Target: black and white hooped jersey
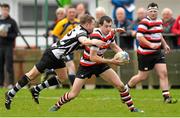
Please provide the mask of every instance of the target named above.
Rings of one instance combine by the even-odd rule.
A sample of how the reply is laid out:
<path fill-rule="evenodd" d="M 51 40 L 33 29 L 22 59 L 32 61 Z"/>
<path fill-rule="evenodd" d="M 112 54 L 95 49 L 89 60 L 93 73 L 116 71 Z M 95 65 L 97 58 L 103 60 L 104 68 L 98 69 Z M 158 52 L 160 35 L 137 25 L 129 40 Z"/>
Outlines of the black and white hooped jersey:
<path fill-rule="evenodd" d="M 57 59 L 59 59 L 63 56 L 65 56 L 71 53 L 78 48 L 81 44 L 78 39 L 78 38 L 82 36 L 87 37 L 89 36 L 87 35 L 89 35 L 87 30 L 82 27 L 81 25 L 80 25 L 76 27 L 68 33 L 60 40 L 53 44 L 52 43 L 51 50 L 53 54 L 54 54 Z"/>
<path fill-rule="evenodd" d="M 95 50 L 97 50 L 97 55 L 103 57 L 103 55 L 110 46 L 110 44 L 115 43 L 114 36 L 115 36 L 113 32 L 111 32 L 107 35 L 106 36 L 102 34 L 102 33 L 99 28 L 98 28 L 94 29 L 94 30 L 92 34 L 90 34 L 90 38 L 92 39 L 96 39 L 101 40 L 105 42 L 106 42 L 106 44 L 100 47 L 94 46 L 96 45 L 90 46 L 85 46 L 85 48 L 83 54 L 83 55 L 80 60 L 80 64 L 83 66 L 92 66 L 98 64 L 95 62 L 90 61 L 90 49 Z"/>

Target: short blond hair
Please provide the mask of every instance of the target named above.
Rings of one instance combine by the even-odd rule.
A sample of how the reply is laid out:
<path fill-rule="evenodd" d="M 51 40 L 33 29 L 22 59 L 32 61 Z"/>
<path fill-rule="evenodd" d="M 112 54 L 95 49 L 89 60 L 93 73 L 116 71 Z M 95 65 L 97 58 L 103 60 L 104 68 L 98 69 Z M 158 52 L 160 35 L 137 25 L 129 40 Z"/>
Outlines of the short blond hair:
<path fill-rule="evenodd" d="M 60 7 L 56 9 L 56 14 L 60 12 L 64 12 L 65 14 L 65 9 Z"/>

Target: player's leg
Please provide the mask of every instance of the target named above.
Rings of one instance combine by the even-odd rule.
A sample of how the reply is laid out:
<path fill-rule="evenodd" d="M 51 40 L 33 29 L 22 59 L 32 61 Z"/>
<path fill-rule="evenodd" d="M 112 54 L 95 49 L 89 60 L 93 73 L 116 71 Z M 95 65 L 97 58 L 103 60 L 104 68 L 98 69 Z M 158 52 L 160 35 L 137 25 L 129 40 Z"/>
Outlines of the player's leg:
<path fill-rule="evenodd" d="M 76 78 L 72 87 L 71 91 L 66 93 L 61 97 L 60 98 L 56 104 L 52 107 L 51 107 L 50 111 L 56 111 L 64 104 L 68 102 L 74 98 L 79 94 L 82 87 L 85 83 L 86 82 L 86 78 L 90 78 L 91 77 L 94 70 L 90 67 L 85 67 L 80 65 L 77 72 L 76 77 Z"/>
<path fill-rule="evenodd" d="M 39 103 L 39 99 L 38 101 L 39 93 L 39 92 L 45 88 L 48 88 L 50 86 L 58 85 L 59 83 L 64 81 L 68 78 L 67 75 L 67 70 L 65 65 L 64 60 L 60 59 L 48 59 L 42 62 L 46 62 L 45 65 L 46 63 L 46 68 L 43 69 L 45 70 L 47 68 L 51 68 L 55 69 L 55 71 L 57 75 L 57 77 L 55 76 L 47 80 L 40 84 L 35 86 L 33 88 L 32 87 L 30 91 L 34 100 L 38 105 Z"/>
<path fill-rule="evenodd" d="M 165 103 L 175 103 L 178 101 L 170 96 L 169 87 L 168 77 L 167 72 L 167 68 L 165 63 L 159 63 L 155 65 L 155 69 L 158 75 L 160 83 L 160 86 L 162 90 L 162 94 L 164 98 Z"/>
<path fill-rule="evenodd" d="M 40 91 L 51 86 L 58 85 L 65 81 L 65 79 L 66 81 L 68 77 L 67 74 L 67 69 L 66 67 L 62 67 L 64 68 L 55 69 L 55 72 L 57 76 L 53 76 L 47 80 L 46 80 L 43 82 L 31 88 L 30 91 L 34 100 L 38 105 L 39 103 L 39 97 Z"/>
<path fill-rule="evenodd" d="M 105 80 L 110 83 L 115 87 L 117 88 L 120 93 L 120 95 L 122 99 L 126 104 L 131 112 L 144 112 L 134 107 L 133 100 L 132 102 L 131 95 L 129 93 L 128 89 L 124 86 L 123 82 L 122 82 L 117 74 L 114 70 L 110 68 L 99 75 Z"/>
<path fill-rule="evenodd" d="M 10 109 L 10 106 L 12 99 L 16 94 L 19 90 L 29 83 L 29 81 L 30 81 L 36 78 L 40 73 L 36 67 L 35 65 L 31 70 L 27 73 L 16 83 L 14 87 L 7 92 L 5 94 L 5 99 L 6 99 L 5 103 L 5 107 L 8 109 Z"/>
<path fill-rule="evenodd" d="M 47 80 L 46 80 L 43 82 L 37 85 L 32 88 L 33 89 L 38 92 L 40 92 L 42 90 L 51 86 L 57 85 L 61 83 L 67 79 L 68 78 L 67 75 L 67 70 L 65 66 L 64 68 L 56 69 L 55 68 L 55 73 L 57 73 L 57 75 L 55 76 L 53 76 Z"/>
<path fill-rule="evenodd" d="M 73 59 L 73 54 L 69 54 L 71 55 L 67 55 L 65 60 L 66 62 L 66 66 L 68 70 L 68 74 L 71 85 L 73 85 L 73 84 L 75 77 L 76 72 L 75 65 Z"/>
<path fill-rule="evenodd" d="M 46 50 L 43 55 L 40 61 L 28 72 L 16 83 L 14 87 L 7 92 L 6 91 L 5 98 L 6 100 L 5 105 L 7 109 L 10 109 L 10 106 L 12 99 L 19 90 L 29 83 L 29 81 L 33 80 L 34 79 L 41 73 L 43 73 L 46 68 L 48 68 L 49 65 L 51 67 L 53 61 L 52 60 L 51 55 L 49 55 L 49 51 L 51 50 L 47 49 Z"/>
<path fill-rule="evenodd" d="M 139 70 L 137 75 L 135 75 L 129 80 L 127 85 L 128 85 L 129 88 L 131 88 L 138 84 L 140 82 L 147 79 L 149 74 L 149 71 L 141 71 Z"/>
<path fill-rule="evenodd" d="M 54 106 L 50 108 L 50 111 L 56 111 L 61 108 L 61 106 L 70 101 L 76 97 L 77 97 L 81 90 L 83 85 L 85 84 L 86 80 L 87 79 L 84 79 L 76 78 L 72 87 L 71 91 L 70 92 L 66 92 L 63 96 L 62 95 Z"/>
<path fill-rule="evenodd" d="M 68 73 L 69 79 L 71 83 L 72 86 L 75 78 L 75 65 L 73 60 L 70 61 L 66 62 L 66 65 L 68 69 Z"/>
<path fill-rule="evenodd" d="M 137 57 L 138 55 L 138 74 L 135 75 L 129 80 L 128 84 L 129 88 L 136 86 L 138 83 L 142 81 L 147 79 L 150 71 L 151 70 L 154 68 L 154 56 L 152 55 L 153 56 L 149 55 L 142 55 L 138 54 Z"/>

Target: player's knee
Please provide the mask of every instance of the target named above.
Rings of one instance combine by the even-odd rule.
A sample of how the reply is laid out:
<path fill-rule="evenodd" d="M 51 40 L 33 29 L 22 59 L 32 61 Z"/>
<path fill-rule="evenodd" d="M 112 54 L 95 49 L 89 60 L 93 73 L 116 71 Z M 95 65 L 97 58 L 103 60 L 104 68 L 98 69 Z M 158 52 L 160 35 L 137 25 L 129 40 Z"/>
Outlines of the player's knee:
<path fill-rule="evenodd" d="M 36 78 L 37 74 L 36 76 L 36 73 L 33 73 L 29 72 L 25 74 L 30 80 L 34 80 L 32 79 Z"/>

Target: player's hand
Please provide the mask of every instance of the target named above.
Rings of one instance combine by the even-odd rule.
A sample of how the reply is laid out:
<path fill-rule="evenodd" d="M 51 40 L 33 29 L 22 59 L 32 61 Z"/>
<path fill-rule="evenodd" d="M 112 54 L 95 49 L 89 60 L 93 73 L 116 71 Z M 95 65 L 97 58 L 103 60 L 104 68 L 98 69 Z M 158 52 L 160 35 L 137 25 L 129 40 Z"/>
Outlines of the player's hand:
<path fill-rule="evenodd" d="M 137 32 L 133 30 L 132 29 L 131 34 L 134 38 L 135 37 Z"/>
<path fill-rule="evenodd" d="M 150 46 L 150 48 L 154 49 L 158 49 L 160 47 L 159 44 L 155 44 L 151 43 Z"/>
<path fill-rule="evenodd" d="M 94 39 L 92 39 L 93 44 L 99 47 L 100 47 L 106 44 L 106 42 L 100 40 Z"/>
<path fill-rule="evenodd" d="M 112 58 L 111 60 L 111 64 L 118 65 L 119 66 L 120 65 L 124 65 L 125 64 L 122 60 L 121 62 L 118 58 Z"/>
<path fill-rule="evenodd" d="M 164 46 L 165 54 L 171 53 L 170 52 L 170 48 L 167 44 L 165 45 Z"/>
<path fill-rule="evenodd" d="M 121 28 L 116 28 L 116 30 L 115 28 L 116 32 L 121 33 L 125 32 L 125 29 Z"/>

